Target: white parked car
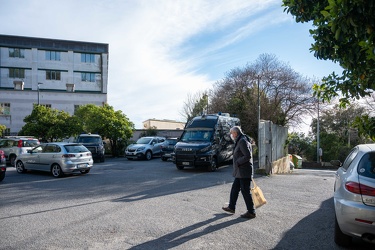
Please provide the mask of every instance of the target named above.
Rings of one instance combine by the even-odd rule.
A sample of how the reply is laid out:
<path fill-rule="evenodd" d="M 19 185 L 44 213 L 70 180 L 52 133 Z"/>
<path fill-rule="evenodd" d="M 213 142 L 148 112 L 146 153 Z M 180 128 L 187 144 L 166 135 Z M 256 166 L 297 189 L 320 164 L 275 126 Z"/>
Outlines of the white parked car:
<path fill-rule="evenodd" d="M 138 139 L 136 143 L 134 144 L 129 145 L 125 150 L 125 157 L 129 160 L 138 159 L 142 159 L 151 160 L 153 156 L 162 154 L 161 153 L 161 147 L 166 144 L 166 138 L 164 137 L 143 137 L 139 139 Z"/>

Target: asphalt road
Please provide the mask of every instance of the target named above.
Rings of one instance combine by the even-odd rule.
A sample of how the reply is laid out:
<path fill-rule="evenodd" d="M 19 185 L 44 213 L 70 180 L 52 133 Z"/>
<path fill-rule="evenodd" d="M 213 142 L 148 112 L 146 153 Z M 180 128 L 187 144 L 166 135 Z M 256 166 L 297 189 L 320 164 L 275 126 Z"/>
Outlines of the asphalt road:
<path fill-rule="evenodd" d="M 334 216 L 332 195 L 334 180 L 334 170 L 296 170 L 289 174 L 266 176 L 255 175 L 257 184 L 263 191 L 268 203 L 257 210 L 257 218 L 248 221 L 238 216 L 246 210 L 243 198 L 240 194 L 236 214 L 230 215 L 220 209 L 228 200 L 232 181 L 230 164 L 222 167 L 216 172 L 210 173 L 202 170 L 188 169 L 179 172 L 171 162 L 164 162 L 157 158 L 150 161 L 129 161 L 124 158 L 108 159 L 103 163 L 97 163 L 88 175 L 77 175 L 56 179 L 47 173 L 33 172 L 18 174 L 13 167 L 8 168 L 4 181 L 0 183 L 0 249 L 172 249 L 338 249 L 344 249 L 336 246 L 333 239 Z M 372 245 L 356 240 L 351 249 L 374 249 Z"/>

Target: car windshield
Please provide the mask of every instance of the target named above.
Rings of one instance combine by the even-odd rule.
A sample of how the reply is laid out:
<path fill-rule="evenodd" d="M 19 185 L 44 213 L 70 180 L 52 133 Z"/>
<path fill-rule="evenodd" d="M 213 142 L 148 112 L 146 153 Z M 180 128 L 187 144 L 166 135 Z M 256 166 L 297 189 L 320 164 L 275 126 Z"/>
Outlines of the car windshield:
<path fill-rule="evenodd" d="M 364 176 L 375 179 L 375 152 L 372 152 L 365 154 L 360 161 L 358 167 L 358 174 Z"/>
<path fill-rule="evenodd" d="M 213 132 L 212 130 L 188 130 L 184 132 L 181 138 L 181 141 L 185 142 L 194 141 L 207 141 L 207 142 L 211 141 L 211 139 Z"/>
<path fill-rule="evenodd" d="M 89 152 L 89 151 L 85 146 L 77 144 L 73 145 L 65 145 L 64 147 L 68 153 L 74 153 Z"/>
<path fill-rule="evenodd" d="M 100 143 L 100 139 L 101 141 L 100 137 L 96 137 L 90 136 L 92 137 L 79 137 L 78 139 L 78 143 Z"/>
<path fill-rule="evenodd" d="M 153 139 L 151 138 L 141 138 L 137 140 L 136 144 L 149 144 L 149 142 Z"/>

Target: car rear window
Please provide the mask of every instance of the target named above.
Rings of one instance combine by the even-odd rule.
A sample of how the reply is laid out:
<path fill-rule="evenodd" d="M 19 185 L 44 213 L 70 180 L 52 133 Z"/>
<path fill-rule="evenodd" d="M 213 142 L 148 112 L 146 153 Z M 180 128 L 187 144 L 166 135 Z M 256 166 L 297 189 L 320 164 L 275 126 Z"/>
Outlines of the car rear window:
<path fill-rule="evenodd" d="M 32 147 L 36 146 L 40 144 L 39 141 L 40 140 L 34 139 L 31 139 L 27 140 L 22 140 L 22 146 L 25 147 Z"/>
<path fill-rule="evenodd" d="M 360 161 L 358 167 L 358 173 L 359 175 L 375 179 L 375 152 L 372 152 L 365 154 Z"/>
<path fill-rule="evenodd" d="M 65 145 L 64 147 L 68 153 L 76 153 L 85 152 L 89 152 L 89 151 L 85 146 L 78 144 L 74 144 L 76 145 Z"/>

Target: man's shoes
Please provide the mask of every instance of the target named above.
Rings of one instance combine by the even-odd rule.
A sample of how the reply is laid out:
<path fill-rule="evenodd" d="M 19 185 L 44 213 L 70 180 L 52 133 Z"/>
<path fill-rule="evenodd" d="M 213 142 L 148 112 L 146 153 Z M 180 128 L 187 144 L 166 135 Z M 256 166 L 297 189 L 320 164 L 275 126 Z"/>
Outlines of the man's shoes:
<path fill-rule="evenodd" d="M 247 212 L 245 213 L 240 216 L 241 218 L 252 219 L 256 217 L 256 214 L 254 213 Z"/>
<path fill-rule="evenodd" d="M 232 209 L 228 207 L 222 207 L 223 210 L 227 212 L 232 213 L 232 214 L 235 213 L 235 210 Z"/>

